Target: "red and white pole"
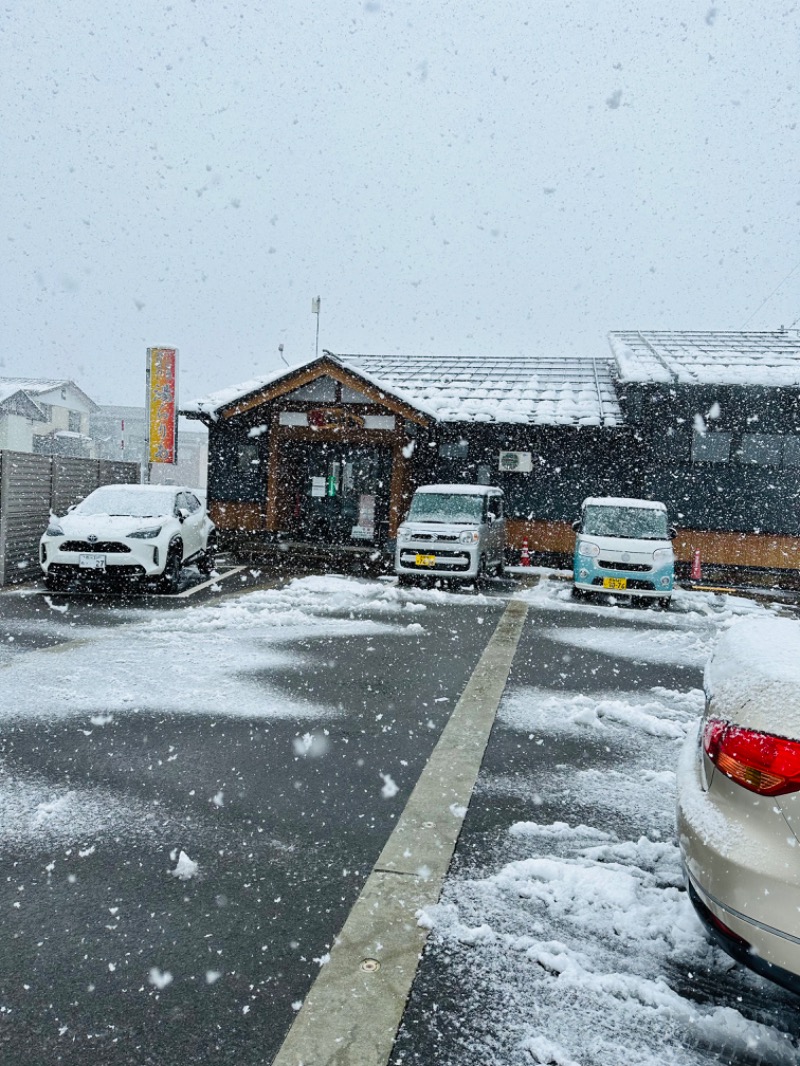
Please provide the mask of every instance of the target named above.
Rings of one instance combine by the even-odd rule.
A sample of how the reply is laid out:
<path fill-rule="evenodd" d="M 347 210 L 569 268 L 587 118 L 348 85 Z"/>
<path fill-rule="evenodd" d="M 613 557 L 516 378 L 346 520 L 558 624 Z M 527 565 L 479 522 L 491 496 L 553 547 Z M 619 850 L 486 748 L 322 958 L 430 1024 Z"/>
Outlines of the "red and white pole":
<path fill-rule="evenodd" d="M 521 554 L 520 565 L 523 567 L 530 567 L 530 557 L 527 538 L 524 538 Z"/>
<path fill-rule="evenodd" d="M 693 554 L 691 568 L 691 581 L 698 581 L 702 580 L 701 557 L 701 553 L 699 549 L 693 551 Z"/>

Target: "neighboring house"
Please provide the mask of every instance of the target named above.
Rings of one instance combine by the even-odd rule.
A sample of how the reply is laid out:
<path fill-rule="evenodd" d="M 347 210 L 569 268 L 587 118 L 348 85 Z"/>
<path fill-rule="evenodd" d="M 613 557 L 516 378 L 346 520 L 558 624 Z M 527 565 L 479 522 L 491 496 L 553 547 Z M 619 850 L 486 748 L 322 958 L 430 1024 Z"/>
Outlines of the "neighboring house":
<path fill-rule="evenodd" d="M 388 550 L 416 485 L 434 482 L 492 482 L 505 490 L 510 544 L 520 548 L 524 538 L 543 561 L 566 561 L 574 543 L 571 525 L 585 496 L 614 495 L 663 499 L 679 532 L 675 551 L 685 564 L 698 548 L 707 563 L 794 574 L 800 566 L 800 337 L 778 333 L 610 333 L 611 352 L 605 356 L 451 357 L 324 355 L 186 405 L 182 413 L 209 426 L 209 507 L 224 540 L 250 548 L 278 541 Z"/>
<path fill-rule="evenodd" d="M 88 458 L 92 456 L 92 443 L 89 434 L 89 416 L 99 407 L 70 379 L 0 378 L 0 449 L 66 457 Z"/>
<path fill-rule="evenodd" d="M 98 458 L 121 460 L 143 463 L 145 459 L 147 425 L 145 408 L 129 406 L 102 406 L 91 416 L 90 429 Z M 201 489 L 205 489 L 207 474 L 207 433 L 203 430 L 178 430 L 178 461 L 176 465 L 155 463 L 151 466 L 150 479 L 153 484 L 179 484 Z"/>

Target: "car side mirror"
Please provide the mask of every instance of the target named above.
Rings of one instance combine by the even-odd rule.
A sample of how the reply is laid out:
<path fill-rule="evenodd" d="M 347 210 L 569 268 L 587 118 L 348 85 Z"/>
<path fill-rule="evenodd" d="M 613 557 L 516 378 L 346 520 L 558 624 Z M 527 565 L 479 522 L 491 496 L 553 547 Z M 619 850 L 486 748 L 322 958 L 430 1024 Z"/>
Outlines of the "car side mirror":
<path fill-rule="evenodd" d="M 189 516 L 190 512 L 186 508 L 180 507 L 182 508 L 178 508 L 177 515 L 178 519 L 182 524 Z"/>
<path fill-rule="evenodd" d="M 678 535 L 678 530 L 674 527 L 670 527 L 669 532 L 669 538 L 672 540 L 676 539 Z"/>
<path fill-rule="evenodd" d="M 572 530 L 576 533 L 580 531 L 581 524 L 580 520 L 575 520 L 577 521 L 572 522 L 571 526 Z"/>

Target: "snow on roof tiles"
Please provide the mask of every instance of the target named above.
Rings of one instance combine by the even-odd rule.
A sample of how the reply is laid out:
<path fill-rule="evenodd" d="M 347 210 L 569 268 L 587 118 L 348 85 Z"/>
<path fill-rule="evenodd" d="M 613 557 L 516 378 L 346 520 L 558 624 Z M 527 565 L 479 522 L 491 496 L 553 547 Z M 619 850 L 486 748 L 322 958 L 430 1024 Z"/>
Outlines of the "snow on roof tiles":
<path fill-rule="evenodd" d="M 438 420 L 448 422 L 518 423 L 522 424 L 615 426 L 623 423 L 608 361 L 572 356 L 408 356 L 340 355 L 340 362 L 382 383 L 389 391 L 401 393 L 418 407 L 431 411 Z"/>
<path fill-rule="evenodd" d="M 622 418 L 614 387 L 611 360 L 565 356 L 513 356 L 507 357 L 336 355 L 324 353 L 375 386 L 440 421 L 587 426 L 621 426 Z M 182 406 L 182 412 L 217 416 L 219 410 L 309 365 L 305 362 L 220 391 Z"/>
<path fill-rule="evenodd" d="M 15 391 L 21 390 L 30 394 L 34 394 L 49 391 L 55 388 L 68 385 L 73 383 L 68 379 L 45 379 L 23 378 L 14 378 L 2 377 L 0 380 L 0 386 L 13 386 Z"/>
<path fill-rule="evenodd" d="M 800 334 L 783 332 L 711 332 L 615 331 L 608 335 L 618 370 L 618 379 L 623 382 L 660 382 L 684 385 L 748 385 L 768 387 L 800 387 Z"/>

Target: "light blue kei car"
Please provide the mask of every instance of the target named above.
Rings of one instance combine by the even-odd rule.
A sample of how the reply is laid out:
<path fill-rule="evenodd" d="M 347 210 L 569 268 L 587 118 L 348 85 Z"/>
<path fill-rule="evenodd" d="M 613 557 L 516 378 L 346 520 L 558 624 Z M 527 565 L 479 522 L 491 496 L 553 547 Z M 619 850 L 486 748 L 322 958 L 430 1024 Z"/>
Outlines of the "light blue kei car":
<path fill-rule="evenodd" d="M 664 606 L 669 606 L 674 586 L 674 554 L 671 542 L 678 533 L 668 525 L 666 506 L 660 502 L 628 498 L 606 497 L 590 497 L 583 501 L 580 520 L 573 524 L 576 534 L 573 570 L 574 581 L 573 593 L 577 598 L 589 593 L 609 593 L 656 599 Z"/>

